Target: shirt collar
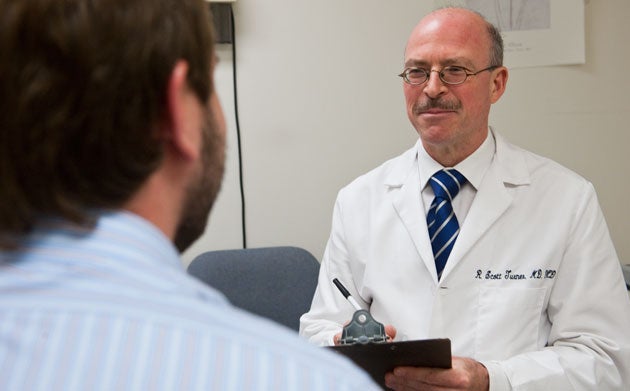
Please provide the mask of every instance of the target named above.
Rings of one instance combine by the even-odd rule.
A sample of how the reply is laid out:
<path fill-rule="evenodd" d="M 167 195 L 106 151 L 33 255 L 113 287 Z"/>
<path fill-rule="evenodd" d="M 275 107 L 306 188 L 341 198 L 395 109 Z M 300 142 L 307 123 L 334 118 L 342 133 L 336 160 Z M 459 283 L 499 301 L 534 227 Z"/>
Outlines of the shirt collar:
<path fill-rule="evenodd" d="M 92 262 L 101 266 L 110 265 L 114 267 L 124 267 L 137 268 L 142 264 L 149 264 L 165 266 L 179 269 L 183 268 L 177 250 L 167 236 L 150 222 L 138 215 L 124 210 L 90 210 L 88 214 L 95 225 L 90 226 L 82 226 L 58 217 L 42 218 L 33 232 L 23 238 L 18 250 L 25 253 L 30 252 L 35 248 L 65 248 L 92 255 L 80 261 L 85 264 Z"/>
<path fill-rule="evenodd" d="M 495 154 L 496 146 L 496 142 L 492 131 L 488 131 L 488 134 L 481 146 L 465 159 L 454 167 L 456 169 L 467 178 L 468 182 L 477 190 Z M 437 171 L 445 168 L 428 154 L 421 143 L 418 143 L 418 150 L 417 154 L 418 158 L 420 183 L 421 189 L 425 188 L 432 175 Z"/>

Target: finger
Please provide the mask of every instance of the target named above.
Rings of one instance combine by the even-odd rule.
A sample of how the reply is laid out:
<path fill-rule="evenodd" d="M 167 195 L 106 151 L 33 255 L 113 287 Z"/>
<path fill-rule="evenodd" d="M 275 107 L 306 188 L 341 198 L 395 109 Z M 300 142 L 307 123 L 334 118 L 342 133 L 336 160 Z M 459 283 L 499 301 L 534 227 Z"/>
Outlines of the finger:
<path fill-rule="evenodd" d="M 392 325 L 386 325 L 385 328 L 385 332 L 389 340 L 393 340 L 396 336 L 397 332 L 396 328 Z"/>
<path fill-rule="evenodd" d="M 396 371 L 386 374 L 385 379 L 385 383 L 388 388 L 396 391 L 417 390 L 429 390 L 431 386 L 424 382 L 414 377 L 410 377 L 404 376 L 408 372 L 397 372 Z M 403 376 L 398 375 L 402 374 Z"/>
<path fill-rule="evenodd" d="M 396 378 L 399 379 L 399 383 L 412 388 L 418 389 L 423 386 L 423 389 L 434 389 L 430 386 L 439 387 L 448 384 L 443 382 L 448 379 L 450 371 L 444 369 L 421 367 L 396 367 L 393 372 Z"/>

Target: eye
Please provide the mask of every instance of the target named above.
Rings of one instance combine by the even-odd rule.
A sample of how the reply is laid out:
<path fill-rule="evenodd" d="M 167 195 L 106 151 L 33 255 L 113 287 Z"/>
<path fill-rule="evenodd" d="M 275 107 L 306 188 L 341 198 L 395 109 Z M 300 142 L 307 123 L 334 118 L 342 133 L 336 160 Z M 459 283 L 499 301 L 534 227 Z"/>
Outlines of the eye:
<path fill-rule="evenodd" d="M 407 77 L 410 79 L 425 79 L 428 73 L 427 71 L 421 68 L 410 68 L 406 70 Z"/>
<path fill-rule="evenodd" d="M 449 67 L 445 67 L 442 71 L 443 74 L 453 76 L 461 76 L 466 75 L 467 71 L 467 69 L 463 67 L 455 66 L 447 66 Z"/>

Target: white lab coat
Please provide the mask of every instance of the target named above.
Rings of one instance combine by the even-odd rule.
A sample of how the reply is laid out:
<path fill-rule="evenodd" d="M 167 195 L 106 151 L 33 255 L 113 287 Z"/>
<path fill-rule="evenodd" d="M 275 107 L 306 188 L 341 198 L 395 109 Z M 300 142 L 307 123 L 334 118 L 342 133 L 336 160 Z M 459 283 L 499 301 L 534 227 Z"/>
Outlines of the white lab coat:
<path fill-rule="evenodd" d="M 491 390 L 595 390 L 630 389 L 630 305 L 618 259 L 592 185 L 582 177 L 552 161 L 515 147 L 496 134 L 496 154 L 479 187 L 439 283 L 437 278 L 421 200 L 418 173 L 417 146 L 357 179 L 339 192 L 333 215 L 332 231 L 323 257 L 318 286 L 310 311 L 302 317 L 300 333 L 319 345 L 330 345 L 334 336 L 355 311 L 330 281 L 337 277 L 363 307 L 369 309 L 376 320 L 397 327 L 397 340 L 450 337 L 453 355 L 472 357 L 482 362 L 489 369 Z"/>

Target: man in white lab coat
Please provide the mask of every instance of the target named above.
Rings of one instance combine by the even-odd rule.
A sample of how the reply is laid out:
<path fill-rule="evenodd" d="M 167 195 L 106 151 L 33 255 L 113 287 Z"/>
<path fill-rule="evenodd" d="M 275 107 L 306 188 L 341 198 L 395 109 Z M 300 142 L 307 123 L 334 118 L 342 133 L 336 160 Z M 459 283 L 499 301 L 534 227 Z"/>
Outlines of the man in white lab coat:
<path fill-rule="evenodd" d="M 473 390 L 566 390 L 573 389 L 622 390 L 630 384 L 630 305 L 617 256 L 591 183 L 558 164 L 509 144 L 488 125 L 489 109 L 505 91 L 509 71 L 502 65 L 502 42 L 498 31 L 474 12 L 450 7 L 430 13 L 414 28 L 405 51 L 404 90 L 409 118 L 421 137 L 412 149 L 359 178 L 340 191 L 335 205 L 331 235 L 322 261 L 319 283 L 310 311 L 302 317 L 300 334 L 321 345 L 336 344 L 343 326 L 355 311 L 331 282 L 334 277 L 341 281 L 363 308 L 369 309 L 375 319 L 388 325 L 387 332 L 397 340 L 450 337 L 454 356 L 452 369 L 398 368 L 386 376 L 386 384 L 393 389 L 426 389 L 430 386 Z M 435 263 L 426 218 L 435 194 L 429 183 L 433 174 L 444 168 L 454 168 L 466 178 L 458 194 L 450 200 L 459 226 L 442 272 Z"/>

